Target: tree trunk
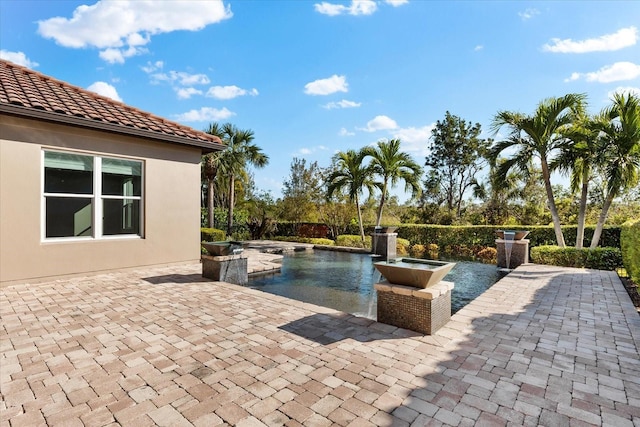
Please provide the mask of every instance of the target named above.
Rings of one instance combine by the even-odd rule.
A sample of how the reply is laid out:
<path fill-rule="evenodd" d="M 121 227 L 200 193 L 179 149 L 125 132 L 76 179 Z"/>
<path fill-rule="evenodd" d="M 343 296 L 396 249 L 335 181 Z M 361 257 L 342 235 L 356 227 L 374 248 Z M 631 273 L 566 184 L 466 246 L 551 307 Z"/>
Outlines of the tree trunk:
<path fill-rule="evenodd" d="M 228 209 L 227 228 L 227 237 L 230 237 L 232 234 L 233 221 L 234 197 L 234 192 L 235 178 L 232 173 L 229 178 L 229 205 Z"/>
<path fill-rule="evenodd" d="M 559 217 L 555 203 L 553 192 L 550 181 L 550 175 L 548 165 L 545 157 L 541 158 L 541 164 L 543 176 L 544 183 L 548 199 L 549 207 L 551 214 L 558 246 L 562 248 L 566 247 L 562 231 Z"/>
<path fill-rule="evenodd" d="M 579 249 L 583 248 L 584 233 L 584 229 L 586 212 L 586 208 L 588 193 L 588 184 L 589 174 L 587 169 L 583 170 L 582 182 L 582 186 L 580 202 L 577 228 L 576 243 L 575 247 Z"/>
<path fill-rule="evenodd" d="M 378 208 L 376 226 L 380 227 L 381 223 L 381 220 L 383 211 L 383 207 L 386 200 L 387 182 L 385 181 L 383 185 L 383 188 L 380 203 Z"/>
<path fill-rule="evenodd" d="M 360 231 L 360 235 L 363 247 L 364 249 L 365 245 L 365 239 L 364 230 L 362 222 L 362 217 L 359 200 L 358 196 L 356 194 L 355 201 L 357 210 L 359 227 Z"/>
<path fill-rule="evenodd" d="M 214 178 L 210 177 L 208 180 L 208 194 L 207 207 L 208 211 L 207 218 L 207 224 L 209 228 L 214 228 Z"/>
<path fill-rule="evenodd" d="M 613 202 L 614 196 L 613 192 L 610 192 L 607 196 L 604 202 L 603 207 L 596 226 L 590 245 L 590 249 L 595 249 L 598 245 L 608 213 L 608 211 Z"/>

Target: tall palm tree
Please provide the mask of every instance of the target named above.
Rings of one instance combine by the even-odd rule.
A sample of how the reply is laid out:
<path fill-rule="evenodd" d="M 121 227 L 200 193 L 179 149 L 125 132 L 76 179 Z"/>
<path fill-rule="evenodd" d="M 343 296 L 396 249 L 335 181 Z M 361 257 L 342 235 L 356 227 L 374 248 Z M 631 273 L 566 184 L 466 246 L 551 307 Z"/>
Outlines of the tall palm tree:
<path fill-rule="evenodd" d="M 371 164 L 374 173 L 380 177 L 381 181 L 374 184 L 381 190 L 381 196 L 377 214 L 376 226 L 380 226 L 382 217 L 383 208 L 388 195 L 389 183 L 393 187 L 401 180 L 405 182 L 405 191 L 411 191 L 413 197 L 417 197 L 421 194 L 420 179 L 422 172 L 421 166 L 414 161 L 409 154 L 400 151 L 400 139 L 393 139 L 387 142 L 385 141 L 379 141 L 376 147 L 367 150 L 372 159 Z"/>
<path fill-rule="evenodd" d="M 597 149 L 606 183 L 606 194 L 602 210 L 598 220 L 590 246 L 591 249 L 597 247 L 606 221 L 609 209 L 614 199 L 626 191 L 636 186 L 640 180 L 640 96 L 629 94 L 616 93 L 613 97 L 611 106 L 605 108 L 595 120 L 593 128 L 599 132 L 597 144 Z"/>
<path fill-rule="evenodd" d="M 220 161 L 222 153 L 220 152 L 211 152 L 202 157 L 202 166 L 203 174 L 207 181 L 207 210 L 208 208 L 207 223 L 209 228 L 214 228 L 214 201 L 215 181 L 220 169 L 224 167 Z M 223 133 L 218 123 L 211 123 L 205 132 L 219 137 Z"/>
<path fill-rule="evenodd" d="M 234 125 L 227 123 L 220 126 L 214 123 L 210 127 L 221 140 L 227 146 L 226 150 L 221 152 L 218 159 L 218 170 L 223 170 L 228 177 L 229 181 L 228 196 L 229 203 L 228 207 L 227 228 L 227 234 L 232 235 L 233 217 L 233 213 L 235 202 L 234 194 L 235 190 L 235 182 L 236 178 L 245 172 L 247 164 L 260 168 L 268 164 L 268 156 L 263 153 L 260 147 L 253 143 L 254 135 L 253 130 L 243 130 L 239 129 Z"/>
<path fill-rule="evenodd" d="M 583 247 L 585 222 L 588 194 L 589 182 L 597 165 L 596 133 L 593 129 L 592 119 L 583 114 L 572 126 L 565 131 L 564 135 L 567 139 L 561 148 L 561 152 L 550 164 L 551 170 L 558 170 L 562 173 L 569 174 L 571 191 L 575 193 L 580 189 L 580 196 L 575 247 L 579 249 Z"/>
<path fill-rule="evenodd" d="M 501 111 L 496 114 L 491 127 L 496 134 L 504 125 L 509 129 L 509 137 L 505 140 L 497 142 L 492 149 L 491 156 L 496 158 L 504 151 L 514 148 L 518 151 L 501 164 L 498 170 L 498 175 L 505 178 L 509 170 L 513 168 L 526 173 L 531 157 L 537 157 L 540 161 L 545 188 L 558 246 L 565 247 L 565 242 L 550 180 L 551 171 L 549 165 L 550 158 L 563 141 L 562 131 L 573 122 L 575 116 L 579 112 L 586 97 L 582 94 L 568 94 L 562 97 L 546 99 L 540 102 L 534 114 L 530 116 L 519 113 L 507 111 Z"/>
<path fill-rule="evenodd" d="M 355 202 L 358 218 L 361 239 L 364 248 L 365 241 L 364 230 L 362 222 L 362 215 L 360 205 L 360 196 L 365 188 L 371 193 L 373 189 L 372 172 L 372 168 L 367 165 L 363 165 L 364 160 L 369 154 L 369 150 L 364 149 L 357 151 L 353 150 L 349 150 L 345 152 L 339 152 L 333 157 L 334 169 L 329 175 L 327 179 L 328 186 L 327 191 L 327 198 L 330 198 L 336 192 L 345 192 L 351 202 Z"/>

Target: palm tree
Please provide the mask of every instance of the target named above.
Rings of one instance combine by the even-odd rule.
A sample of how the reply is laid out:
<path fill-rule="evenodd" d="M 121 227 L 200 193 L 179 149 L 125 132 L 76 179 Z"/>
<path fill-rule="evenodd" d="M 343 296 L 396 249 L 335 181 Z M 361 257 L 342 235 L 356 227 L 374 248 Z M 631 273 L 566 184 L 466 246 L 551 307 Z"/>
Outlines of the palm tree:
<path fill-rule="evenodd" d="M 268 162 L 268 156 L 263 153 L 261 149 L 253 143 L 254 135 L 253 131 L 249 130 L 241 130 L 229 123 L 219 126 L 215 123 L 210 126 L 211 130 L 217 132 L 212 134 L 218 136 L 227 147 L 219 156 L 217 160 L 218 166 L 218 170 L 223 170 L 228 177 L 229 182 L 228 197 L 229 202 L 228 206 L 227 229 L 227 234 L 232 235 L 235 184 L 236 178 L 244 173 L 247 164 L 260 168 L 265 166 Z"/>
<path fill-rule="evenodd" d="M 594 129 L 598 131 L 597 149 L 606 183 L 606 194 L 602 210 L 598 220 L 590 246 L 591 249 L 597 247 L 606 221 L 609 209 L 615 198 L 637 185 L 640 180 L 640 97 L 632 94 L 617 93 L 613 96 L 612 105 L 603 110 L 594 122 Z"/>
<path fill-rule="evenodd" d="M 597 166 L 596 147 L 595 143 L 597 134 L 592 128 L 593 124 L 589 117 L 582 115 L 564 134 L 567 139 L 561 148 L 561 152 L 550 164 L 551 169 L 570 174 L 570 183 L 571 191 L 575 193 L 580 189 L 580 196 L 575 247 L 579 249 L 583 247 L 585 223 L 589 182 L 594 170 Z"/>
<path fill-rule="evenodd" d="M 328 200 L 336 191 L 340 192 L 345 191 L 350 201 L 355 202 L 358 218 L 361 239 L 364 248 L 365 241 L 364 230 L 362 222 L 362 215 L 360 205 L 360 195 L 365 187 L 371 193 L 374 185 L 371 178 L 373 169 L 369 166 L 363 166 L 363 160 L 370 154 L 366 148 L 359 151 L 349 150 L 346 152 L 339 152 L 333 157 L 334 169 L 329 175 L 327 179 L 328 186 L 327 191 Z"/>
<path fill-rule="evenodd" d="M 207 209 L 208 207 L 207 223 L 209 228 L 214 228 L 214 201 L 215 181 L 218 173 L 221 167 L 225 166 L 221 164 L 220 160 L 222 153 L 220 152 L 211 152 L 202 157 L 202 164 L 203 174 L 207 181 Z M 216 123 L 211 123 L 205 132 L 216 136 L 222 135 L 221 127 Z"/>
<path fill-rule="evenodd" d="M 565 247 L 564 238 L 551 184 L 549 161 L 550 157 L 563 141 L 562 131 L 572 123 L 575 116 L 580 110 L 585 99 L 585 94 L 568 94 L 562 97 L 546 99 L 539 103 L 534 115 L 530 116 L 515 112 L 503 111 L 498 112 L 493 121 L 492 128 L 495 134 L 505 125 L 509 130 L 509 137 L 505 140 L 497 142 L 492 149 L 491 156 L 497 158 L 503 151 L 516 148 L 516 153 L 506 160 L 498 169 L 499 176 L 504 178 L 512 167 L 524 173 L 528 170 L 529 161 L 533 157 L 537 157 L 540 162 L 549 208 L 552 218 L 558 246 Z"/>
<path fill-rule="evenodd" d="M 488 159 L 490 168 L 488 178 L 486 182 L 476 184 L 473 189 L 473 196 L 484 202 L 484 214 L 486 223 L 491 224 L 498 224 L 503 223 L 508 219 L 510 210 L 509 203 L 522 199 L 523 187 L 521 184 L 523 176 L 513 172 L 508 173 L 506 177 L 499 179 L 497 173 L 498 166 L 506 160 L 502 158 L 492 159 Z"/>
<path fill-rule="evenodd" d="M 381 191 L 381 197 L 377 213 L 377 217 L 376 226 L 380 226 L 382 217 L 383 208 L 388 195 L 389 182 L 393 188 L 399 180 L 405 181 L 405 191 L 411 191 L 413 197 L 417 197 L 421 194 L 420 179 L 422 172 L 422 168 L 413 160 L 409 154 L 400 151 L 400 139 L 393 139 L 387 142 L 383 141 L 379 141 L 376 148 L 367 149 L 368 154 L 372 157 L 371 164 L 374 173 L 381 177 L 381 182 L 374 183 Z"/>

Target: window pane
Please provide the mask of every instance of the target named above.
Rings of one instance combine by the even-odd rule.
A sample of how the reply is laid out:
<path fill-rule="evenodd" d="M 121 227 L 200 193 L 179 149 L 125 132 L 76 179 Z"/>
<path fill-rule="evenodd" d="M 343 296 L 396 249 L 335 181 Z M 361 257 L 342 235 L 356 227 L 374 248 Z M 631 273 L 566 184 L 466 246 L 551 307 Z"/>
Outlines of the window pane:
<path fill-rule="evenodd" d="M 137 161 L 130 161 L 118 159 L 112 159 L 104 158 L 102 164 L 102 179 L 103 183 L 102 194 L 106 195 L 121 196 L 141 196 L 141 179 L 142 163 Z"/>
<path fill-rule="evenodd" d="M 66 153 L 49 152 L 45 152 L 45 193 L 93 194 L 93 158 L 90 156 L 84 156 Z"/>
<path fill-rule="evenodd" d="M 140 200 L 120 199 L 103 199 L 103 235 L 133 234 L 140 235 Z"/>
<path fill-rule="evenodd" d="M 87 171 L 93 171 L 93 157 L 91 156 L 46 151 L 45 154 L 45 167 L 49 167 L 59 169 L 65 169 Z"/>
<path fill-rule="evenodd" d="M 51 197 L 46 197 L 46 237 L 63 237 L 86 236 L 92 236 L 92 206 L 91 199 L 79 198 Z"/>

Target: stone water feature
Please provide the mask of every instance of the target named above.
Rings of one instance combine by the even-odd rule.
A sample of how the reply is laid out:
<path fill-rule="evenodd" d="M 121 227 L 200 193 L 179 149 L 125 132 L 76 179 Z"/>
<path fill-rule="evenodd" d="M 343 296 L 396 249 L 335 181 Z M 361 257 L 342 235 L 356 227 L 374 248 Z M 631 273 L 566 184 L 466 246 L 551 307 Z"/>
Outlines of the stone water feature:
<path fill-rule="evenodd" d="M 397 258 L 373 263 L 375 267 L 387 281 L 374 284 L 377 295 L 377 321 L 399 327 L 430 335 L 434 333 L 448 322 L 451 317 L 451 292 L 454 287 L 452 282 L 441 281 L 443 277 L 452 269 L 455 263 L 408 258 Z"/>
<path fill-rule="evenodd" d="M 396 258 L 397 250 L 397 233 L 395 233 L 396 227 L 384 227 L 376 226 L 372 235 L 372 245 L 371 254 L 379 256 L 386 260 L 392 259 Z"/>
<path fill-rule="evenodd" d="M 498 268 L 509 271 L 521 265 L 529 262 L 529 240 L 524 238 L 529 234 L 529 231 L 501 230 L 496 230 L 497 264 Z"/>
<path fill-rule="evenodd" d="M 242 243 L 234 241 L 222 241 L 218 242 L 205 242 L 201 243 L 202 247 L 206 249 L 209 254 L 200 256 L 203 266 L 203 277 L 218 281 L 222 281 L 235 284 L 244 285 L 248 283 L 248 264 L 247 257 L 243 252 Z"/>

